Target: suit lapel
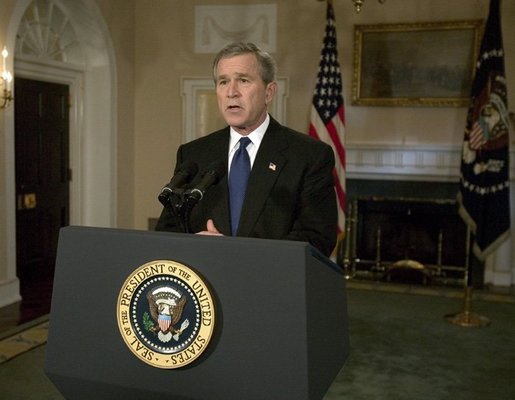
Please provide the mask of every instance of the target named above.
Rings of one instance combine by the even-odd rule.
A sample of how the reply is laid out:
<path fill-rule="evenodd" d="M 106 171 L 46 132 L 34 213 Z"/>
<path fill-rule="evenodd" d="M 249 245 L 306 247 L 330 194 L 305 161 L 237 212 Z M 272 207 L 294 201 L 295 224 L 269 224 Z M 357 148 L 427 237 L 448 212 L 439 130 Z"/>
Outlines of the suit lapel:
<path fill-rule="evenodd" d="M 211 218 L 215 217 L 215 224 L 219 231 L 230 234 L 231 230 L 230 225 L 228 190 L 228 177 L 227 174 L 211 189 L 214 193 L 213 194 L 216 199 L 216 203 L 215 208 L 212 212 Z M 228 161 L 228 150 L 230 138 L 229 127 L 226 127 L 223 131 L 211 150 L 215 157 L 215 159 L 222 160 L 225 166 L 225 171 L 228 171 L 227 165 Z"/>
<path fill-rule="evenodd" d="M 287 146 L 287 141 L 281 133 L 282 126 L 272 119 L 269 127 L 263 138 L 252 169 L 248 185 L 239 225 L 238 236 L 249 236 L 259 217 L 271 190 L 274 187 L 275 183 L 287 161 L 283 153 Z"/>

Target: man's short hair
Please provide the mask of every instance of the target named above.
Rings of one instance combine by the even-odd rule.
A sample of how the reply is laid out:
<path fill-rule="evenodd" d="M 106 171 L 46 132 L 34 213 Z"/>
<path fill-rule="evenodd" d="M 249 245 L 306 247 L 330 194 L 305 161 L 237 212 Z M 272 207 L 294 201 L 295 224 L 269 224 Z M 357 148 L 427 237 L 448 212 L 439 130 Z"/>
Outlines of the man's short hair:
<path fill-rule="evenodd" d="M 261 77 L 265 84 L 275 81 L 277 66 L 276 62 L 270 54 L 263 50 L 253 43 L 237 42 L 228 45 L 221 50 L 216 56 L 213 63 L 213 76 L 216 84 L 217 75 L 216 77 L 218 63 L 219 65 L 220 60 L 244 54 L 253 54 L 256 56 L 258 63 Z"/>

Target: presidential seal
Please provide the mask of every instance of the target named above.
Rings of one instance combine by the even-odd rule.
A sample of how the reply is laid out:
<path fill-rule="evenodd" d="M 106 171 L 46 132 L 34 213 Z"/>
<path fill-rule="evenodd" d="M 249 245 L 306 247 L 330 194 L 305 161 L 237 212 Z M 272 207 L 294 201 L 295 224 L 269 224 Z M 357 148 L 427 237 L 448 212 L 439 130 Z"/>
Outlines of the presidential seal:
<path fill-rule="evenodd" d="M 215 312 L 213 300 L 209 288 L 199 275 L 189 267 L 174 261 L 157 260 L 145 264 L 136 269 L 125 281 L 118 296 L 117 311 L 118 326 L 122 337 L 129 349 L 141 360 L 155 367 L 168 369 L 179 368 L 192 362 L 200 356 L 207 347 L 213 333 L 215 321 Z"/>

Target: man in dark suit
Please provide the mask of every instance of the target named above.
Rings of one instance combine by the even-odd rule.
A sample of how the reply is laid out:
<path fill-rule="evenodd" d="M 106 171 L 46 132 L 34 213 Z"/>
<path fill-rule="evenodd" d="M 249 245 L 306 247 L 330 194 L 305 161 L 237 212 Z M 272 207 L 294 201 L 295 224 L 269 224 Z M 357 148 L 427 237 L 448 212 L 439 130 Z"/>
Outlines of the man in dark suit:
<path fill-rule="evenodd" d="M 211 235 L 231 235 L 261 238 L 307 241 L 326 255 L 330 254 L 335 244 L 336 238 L 337 211 L 333 177 L 334 155 L 330 146 L 279 124 L 268 114 L 267 106 L 272 100 L 277 90 L 275 60 L 252 43 L 234 43 L 222 49 L 214 60 L 213 71 L 219 108 L 228 126 L 220 130 L 179 147 L 177 155 L 177 169 L 186 161 L 195 161 L 201 171 L 218 160 L 222 161 L 227 174 L 214 186 L 209 189 L 191 211 L 189 225 L 192 232 Z M 251 168 L 241 210 L 231 216 L 231 208 L 238 202 L 234 198 L 231 179 L 236 169 L 232 163 L 239 150 L 239 140 L 244 137 L 251 139 L 244 151 Z M 179 231 L 172 207 L 165 207 L 157 224 L 156 230 Z M 199 174 L 190 184 L 192 188 L 201 179 Z M 237 226 L 230 228 L 235 222 Z"/>

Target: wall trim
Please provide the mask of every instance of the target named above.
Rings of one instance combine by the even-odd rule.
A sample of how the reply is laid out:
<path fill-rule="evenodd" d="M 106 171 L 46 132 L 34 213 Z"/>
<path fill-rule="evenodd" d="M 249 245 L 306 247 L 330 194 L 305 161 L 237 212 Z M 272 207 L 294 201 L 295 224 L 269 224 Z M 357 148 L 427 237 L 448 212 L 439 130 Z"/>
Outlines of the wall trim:
<path fill-rule="evenodd" d="M 461 160 L 461 146 L 451 145 L 414 145 L 408 146 L 404 145 L 351 143 L 346 145 L 346 176 L 350 179 L 406 180 L 423 181 L 437 181 L 446 182 L 459 181 Z M 514 162 L 510 162 L 510 180 L 514 180 L 515 174 Z M 515 156 L 515 151 L 510 151 L 510 159 L 513 160 Z"/>
<path fill-rule="evenodd" d="M 20 283 L 17 277 L 13 279 L 0 281 L 0 308 L 17 302 L 21 301 L 20 290 Z"/>
<path fill-rule="evenodd" d="M 217 116 L 219 116 L 218 108 L 207 110 L 201 108 L 199 100 L 199 96 L 209 93 L 216 104 L 216 93 L 212 77 L 188 77 L 186 76 L 181 78 L 181 88 L 183 119 L 183 134 L 182 143 L 186 143 L 224 126 L 209 126 L 213 119 L 209 116 L 204 114 L 208 111 L 212 112 Z M 277 92 L 274 99 L 269 106 L 269 112 L 278 122 L 284 124 L 286 120 L 286 106 L 289 93 L 289 79 L 286 77 L 277 77 Z"/>

